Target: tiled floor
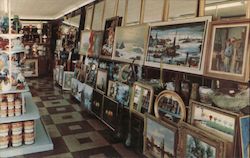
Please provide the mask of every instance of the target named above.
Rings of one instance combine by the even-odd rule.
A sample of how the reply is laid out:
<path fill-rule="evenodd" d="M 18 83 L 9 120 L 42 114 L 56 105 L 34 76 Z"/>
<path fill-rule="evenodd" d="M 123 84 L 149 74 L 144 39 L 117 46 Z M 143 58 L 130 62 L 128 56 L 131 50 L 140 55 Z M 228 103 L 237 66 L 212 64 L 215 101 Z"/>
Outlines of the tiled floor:
<path fill-rule="evenodd" d="M 121 158 L 119 157 L 135 158 L 140 157 L 128 148 L 126 148 L 123 144 L 112 139 L 112 133 L 105 125 L 92 115 L 90 114 L 79 106 L 78 103 L 71 99 L 69 92 L 63 91 L 58 87 L 53 84 L 52 78 L 42 78 L 40 79 L 28 79 L 28 82 L 34 101 L 39 108 L 42 120 L 51 137 L 54 144 L 54 150 L 50 151 L 32 154 L 21 156 L 27 158 L 38 158 L 42 157 L 51 158 L 106 158 L 104 157 L 113 158 Z"/>

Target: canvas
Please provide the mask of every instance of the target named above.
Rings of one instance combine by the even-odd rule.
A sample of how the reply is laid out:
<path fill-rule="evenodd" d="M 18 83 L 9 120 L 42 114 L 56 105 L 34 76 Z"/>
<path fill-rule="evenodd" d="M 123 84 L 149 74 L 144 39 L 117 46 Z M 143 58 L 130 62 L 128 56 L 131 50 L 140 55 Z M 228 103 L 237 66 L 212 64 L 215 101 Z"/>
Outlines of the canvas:
<path fill-rule="evenodd" d="M 230 78 L 230 80 L 248 82 L 249 78 L 249 66 L 247 66 L 249 63 L 249 35 L 250 19 L 245 19 L 247 20 L 230 21 L 230 23 L 217 22 L 217 23 L 213 22 L 211 25 L 211 40 L 209 45 L 210 47 L 209 53 L 207 59 L 207 66 L 206 73 L 208 76 L 226 79 Z"/>
<path fill-rule="evenodd" d="M 134 59 L 136 64 L 137 63 L 143 64 L 146 50 L 148 33 L 149 26 L 146 24 L 143 24 L 139 25 L 122 27 L 118 27 L 116 28 L 115 37 L 115 41 L 113 53 L 112 59 L 125 62 L 132 62 Z"/>
<path fill-rule="evenodd" d="M 242 158 L 249 158 L 250 156 L 250 130 L 249 132 L 250 126 L 250 115 L 246 116 L 244 116 L 240 118 L 240 128 L 241 142 L 241 146 Z"/>
<path fill-rule="evenodd" d="M 107 77 L 108 73 L 107 71 L 102 69 L 98 69 L 97 74 L 96 85 L 96 89 L 97 89 L 105 93 L 106 93 L 107 87 Z"/>
<path fill-rule="evenodd" d="M 74 72 L 71 72 L 65 71 L 63 75 L 64 75 L 63 78 L 63 84 L 62 89 L 65 90 L 70 90 L 71 88 L 71 80 L 74 76 Z"/>
<path fill-rule="evenodd" d="M 81 98 L 81 103 L 86 109 L 91 110 L 92 98 L 93 92 L 93 88 L 90 86 L 86 84 L 85 84 L 83 92 Z"/>
<path fill-rule="evenodd" d="M 185 19 L 187 20 L 182 20 L 170 22 L 154 24 L 151 25 L 148 42 L 147 55 L 145 61 L 145 65 L 149 66 L 158 67 L 162 64 L 162 67 L 166 69 L 178 71 L 187 72 L 197 74 L 203 74 L 204 57 L 206 45 L 207 24 L 211 19 L 211 17 L 201 17 L 199 18 L 195 18 L 191 20 Z"/>
<path fill-rule="evenodd" d="M 165 124 L 162 122 L 149 115 L 146 115 L 145 120 L 145 126 L 144 131 L 145 135 L 144 140 L 144 152 L 143 152 L 147 157 L 154 158 L 171 158 L 176 157 L 176 134 L 177 128 L 170 126 L 172 125 Z"/>
<path fill-rule="evenodd" d="M 93 39 L 93 35 L 94 35 L 92 31 L 86 30 L 82 31 L 81 32 L 80 47 L 79 54 L 82 55 L 92 54 L 93 52 L 93 43 L 94 45 L 93 41 L 94 43 Z"/>
<path fill-rule="evenodd" d="M 124 84 L 119 82 L 116 82 L 116 87 L 117 85 L 115 100 L 123 106 L 127 107 L 129 106 L 130 94 L 130 89 L 129 85 Z"/>
<path fill-rule="evenodd" d="M 86 76 L 85 83 L 93 87 L 95 86 L 96 80 L 97 70 L 98 64 L 96 60 L 90 60 L 87 65 L 86 74 Z"/>
<path fill-rule="evenodd" d="M 88 56 L 91 57 L 99 57 L 99 56 L 101 52 L 103 37 L 103 31 L 94 31 L 93 34 L 94 38 L 93 36 L 93 50 L 88 52 Z"/>

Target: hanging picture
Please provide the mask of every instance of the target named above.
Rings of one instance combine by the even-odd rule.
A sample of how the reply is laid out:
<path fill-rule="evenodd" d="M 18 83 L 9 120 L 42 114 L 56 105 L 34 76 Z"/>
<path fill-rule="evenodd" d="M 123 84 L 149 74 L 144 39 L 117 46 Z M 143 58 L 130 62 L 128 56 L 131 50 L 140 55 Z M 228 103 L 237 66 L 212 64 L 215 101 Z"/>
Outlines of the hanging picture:
<path fill-rule="evenodd" d="M 88 52 L 88 56 L 91 57 L 99 57 L 99 56 L 101 52 L 102 43 L 103 39 L 103 31 L 93 31 L 93 50 Z"/>
<path fill-rule="evenodd" d="M 208 21 L 210 21 L 212 17 L 198 17 L 200 18 L 195 18 L 191 20 L 183 20 L 168 22 L 152 24 L 149 33 L 147 53 L 145 61 L 145 65 L 153 67 L 160 67 L 161 63 L 163 68 L 171 70 L 180 71 L 190 73 L 199 74 L 203 74 L 204 64 L 204 57 L 206 46 L 206 40 L 207 28 Z"/>
<path fill-rule="evenodd" d="M 241 144 L 241 152 L 242 158 L 249 158 L 250 156 L 250 130 L 249 132 L 250 126 L 250 115 L 246 116 L 240 117 L 240 128 Z"/>
<path fill-rule="evenodd" d="M 135 61 L 136 64 L 143 64 L 147 45 L 148 30 L 149 28 L 147 24 L 142 24 L 140 25 L 129 26 L 121 27 L 117 27 L 116 29 L 115 36 L 115 40 L 112 59 L 120 61 L 133 63 L 131 62 Z"/>
<path fill-rule="evenodd" d="M 130 93 L 130 89 L 129 85 L 124 84 L 120 82 L 116 82 L 116 87 L 117 85 L 115 100 L 123 106 L 128 107 L 129 107 Z"/>
<path fill-rule="evenodd" d="M 173 158 L 178 156 L 176 156 L 177 144 L 177 127 L 176 127 L 170 123 L 163 122 L 148 114 L 145 115 L 144 128 L 144 139 L 143 154 L 150 158 Z"/>
<path fill-rule="evenodd" d="M 93 54 L 93 32 L 89 30 L 83 30 L 85 31 L 81 31 L 80 47 L 79 54 L 82 55 Z"/>
<path fill-rule="evenodd" d="M 209 42 L 210 49 L 207 55 L 206 71 L 206 75 L 209 76 L 224 79 L 228 79 L 236 81 L 244 82 L 248 82 L 249 78 L 249 60 L 250 56 L 249 49 L 249 35 L 250 19 L 243 20 L 231 21 L 211 22 L 210 44 Z"/>
<path fill-rule="evenodd" d="M 78 89 L 78 80 L 74 78 L 72 78 L 71 81 L 71 93 L 74 97 L 77 93 Z"/>
<path fill-rule="evenodd" d="M 127 0 L 126 13 L 126 25 L 137 24 L 141 23 L 140 22 L 141 12 L 142 0 Z"/>
<path fill-rule="evenodd" d="M 81 96 L 81 103 L 83 106 L 84 107 L 89 110 L 91 110 L 92 98 L 93 92 L 93 88 L 90 86 L 86 84 L 85 83 L 84 89 Z"/>
<path fill-rule="evenodd" d="M 96 85 L 96 89 L 97 89 L 105 93 L 106 93 L 107 87 L 107 78 L 108 74 L 107 70 L 99 69 L 98 68 L 97 74 Z"/>
<path fill-rule="evenodd" d="M 73 78 L 74 74 L 74 72 L 64 71 L 63 76 L 63 84 L 62 89 L 65 90 L 70 90 L 71 88 L 71 79 Z"/>
<path fill-rule="evenodd" d="M 172 91 L 166 90 L 165 90 L 158 94 L 158 95 L 155 102 L 154 109 L 155 115 L 156 117 L 161 119 L 162 120 L 171 120 L 178 123 L 178 122 L 183 121 L 186 119 L 186 108 L 184 103 L 180 96 L 176 93 Z"/>
<path fill-rule="evenodd" d="M 111 59 L 112 57 L 113 47 L 115 34 L 116 26 L 121 26 L 122 18 L 117 16 L 118 17 L 114 17 L 106 20 L 105 26 L 103 39 L 101 53 L 100 58 L 106 58 Z"/>
<path fill-rule="evenodd" d="M 108 87 L 107 96 L 113 99 L 115 99 L 117 92 L 117 83 L 115 81 L 109 80 L 108 85 Z"/>
<path fill-rule="evenodd" d="M 144 117 L 143 114 L 146 113 L 151 113 L 152 111 L 152 105 L 154 92 L 153 88 L 149 85 L 143 84 L 144 83 L 135 82 L 133 86 L 132 95 L 131 94 L 130 110 L 135 113 L 139 115 L 140 116 Z"/>
<path fill-rule="evenodd" d="M 224 155 L 225 147 L 225 142 L 218 137 L 215 136 L 205 132 L 202 130 L 196 128 L 183 122 L 181 125 L 180 132 L 179 146 L 180 150 L 179 149 L 178 157 L 195 158 L 222 158 L 226 155 Z"/>

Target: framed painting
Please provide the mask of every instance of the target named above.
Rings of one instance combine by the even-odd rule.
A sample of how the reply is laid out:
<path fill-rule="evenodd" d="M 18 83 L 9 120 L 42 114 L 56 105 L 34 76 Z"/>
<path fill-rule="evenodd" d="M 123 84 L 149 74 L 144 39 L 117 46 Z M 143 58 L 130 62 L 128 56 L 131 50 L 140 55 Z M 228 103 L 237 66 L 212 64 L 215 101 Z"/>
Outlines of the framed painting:
<path fill-rule="evenodd" d="M 96 90 L 93 90 L 93 99 L 91 109 L 94 114 L 99 117 L 102 118 L 103 114 L 102 112 L 103 108 L 103 99 L 104 95 L 100 92 Z"/>
<path fill-rule="evenodd" d="M 72 78 L 71 81 L 71 92 L 72 96 L 75 96 L 77 94 L 78 88 L 78 80 L 74 78 Z"/>
<path fill-rule="evenodd" d="M 107 96 L 113 99 L 115 99 L 117 92 L 117 85 L 116 81 L 109 80 L 108 85 L 108 87 Z"/>
<path fill-rule="evenodd" d="M 154 110 L 156 118 L 159 118 L 164 121 L 167 120 L 171 120 L 177 123 L 186 119 L 186 108 L 184 103 L 180 96 L 176 93 L 172 91 L 166 90 L 165 90 L 158 94 L 158 95 L 156 98 L 155 104 L 154 106 Z"/>
<path fill-rule="evenodd" d="M 225 142 L 221 139 L 202 130 L 183 122 L 184 123 L 181 123 L 180 131 L 180 135 L 178 151 L 178 157 L 195 158 L 221 158 L 225 157 Z"/>
<path fill-rule="evenodd" d="M 123 69 L 124 64 L 120 63 L 116 63 L 112 62 L 112 64 L 111 62 L 108 69 L 109 71 L 109 79 L 116 81 L 120 80 L 120 75 L 122 67 Z"/>
<path fill-rule="evenodd" d="M 89 86 L 90 85 L 85 84 L 84 89 L 81 95 L 81 105 L 83 105 L 83 107 L 89 110 L 91 110 L 92 99 L 93 95 L 92 97 L 93 93 L 93 87 Z"/>
<path fill-rule="evenodd" d="M 64 71 L 63 78 L 63 84 L 62 89 L 65 90 L 70 90 L 71 88 L 71 80 L 74 76 L 74 72 Z"/>
<path fill-rule="evenodd" d="M 242 158 L 249 158 L 250 156 L 250 131 L 249 133 L 250 125 L 250 115 L 245 116 L 241 117 L 240 118 L 240 130 L 241 146 L 241 154 Z"/>
<path fill-rule="evenodd" d="M 172 158 L 177 157 L 176 154 L 177 148 L 178 136 L 177 127 L 175 126 L 170 122 L 167 123 L 160 120 L 148 114 L 145 115 L 144 128 L 144 137 L 143 154 L 150 158 L 160 158 L 164 157 Z"/>
<path fill-rule="evenodd" d="M 161 64 L 164 69 L 166 69 L 190 73 L 199 74 L 203 74 L 206 48 L 206 43 L 207 33 L 208 27 L 207 26 L 209 21 L 211 21 L 211 17 L 201 17 L 197 18 L 180 20 L 169 22 L 156 23 L 151 25 L 149 33 L 147 53 L 145 60 L 145 65 L 147 66 L 156 67 L 160 68 Z"/>
<path fill-rule="evenodd" d="M 86 72 L 86 76 L 85 83 L 93 87 L 95 86 L 96 80 L 97 70 L 98 64 L 95 62 L 92 62 L 88 63 L 88 64 Z"/>
<path fill-rule="evenodd" d="M 38 59 L 26 59 L 24 63 L 24 67 L 23 72 L 24 77 L 38 77 Z"/>
<path fill-rule="evenodd" d="M 107 87 L 107 80 L 108 74 L 107 70 L 102 69 L 98 69 L 97 72 L 96 87 L 96 89 L 102 91 L 100 92 L 106 93 Z"/>
<path fill-rule="evenodd" d="M 116 28 L 117 26 L 121 26 L 122 18 L 117 16 L 106 20 L 105 25 L 103 39 L 101 53 L 100 58 L 109 59 L 113 58 L 112 57 L 113 47 L 115 34 Z"/>
<path fill-rule="evenodd" d="M 80 82 L 84 82 L 86 78 L 86 72 L 88 68 L 88 65 L 86 65 L 82 63 L 79 70 L 78 69 L 77 77 L 76 77 Z M 76 68 L 75 70 L 77 71 Z"/>
<path fill-rule="evenodd" d="M 93 42 L 94 44 L 93 37 L 93 31 L 87 30 L 83 30 L 85 31 L 81 31 L 80 42 L 80 47 L 79 54 L 82 55 L 93 54 Z"/>
<path fill-rule="evenodd" d="M 88 52 L 88 56 L 91 57 L 99 57 L 101 50 L 103 38 L 103 31 L 93 31 L 93 50 Z"/>
<path fill-rule="evenodd" d="M 154 91 L 152 86 L 144 84 L 139 82 L 135 82 L 133 86 L 131 98 L 130 104 L 130 108 L 131 112 L 133 112 L 139 115 L 140 116 L 144 117 L 144 113 L 149 113 L 149 115 L 152 111 L 152 106 Z"/>
<path fill-rule="evenodd" d="M 139 25 L 119 27 L 116 28 L 115 37 L 112 59 L 119 61 L 132 63 L 134 60 L 134 63 L 139 64 L 143 64 L 146 51 L 147 44 L 148 32 L 149 26 L 146 24 L 143 24 Z"/>
<path fill-rule="evenodd" d="M 248 82 L 249 78 L 249 60 L 250 56 L 249 49 L 249 35 L 250 19 L 244 19 L 246 20 L 228 21 L 211 22 L 210 42 L 209 44 L 210 48 L 207 54 L 206 73 L 207 76 L 223 79 L 228 79 L 241 82 Z"/>
<path fill-rule="evenodd" d="M 117 85 L 115 100 L 123 106 L 125 107 L 129 107 L 130 93 L 130 86 L 126 84 L 124 84 L 120 82 L 116 82 L 116 87 Z"/>
<path fill-rule="evenodd" d="M 105 96 L 104 94 L 103 107 L 103 119 L 108 125 L 114 129 L 116 129 L 118 121 L 118 103 L 110 98 Z"/>

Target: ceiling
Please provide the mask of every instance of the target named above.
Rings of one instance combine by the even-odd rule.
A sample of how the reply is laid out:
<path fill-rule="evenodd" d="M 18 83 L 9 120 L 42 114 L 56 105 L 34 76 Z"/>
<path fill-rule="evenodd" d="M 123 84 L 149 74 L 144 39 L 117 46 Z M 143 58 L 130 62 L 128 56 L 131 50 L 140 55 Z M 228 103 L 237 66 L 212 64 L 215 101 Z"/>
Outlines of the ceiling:
<path fill-rule="evenodd" d="M 11 1 L 11 14 L 14 15 L 14 14 L 18 15 L 22 19 L 46 19 L 50 20 L 57 19 L 65 15 L 66 14 L 71 12 L 94 1 L 96 0 L 8 0 Z M 7 1 L 5 0 L 0 0 L 0 15 L 3 14 L 4 10 L 4 5 L 5 7 L 4 1 Z"/>

